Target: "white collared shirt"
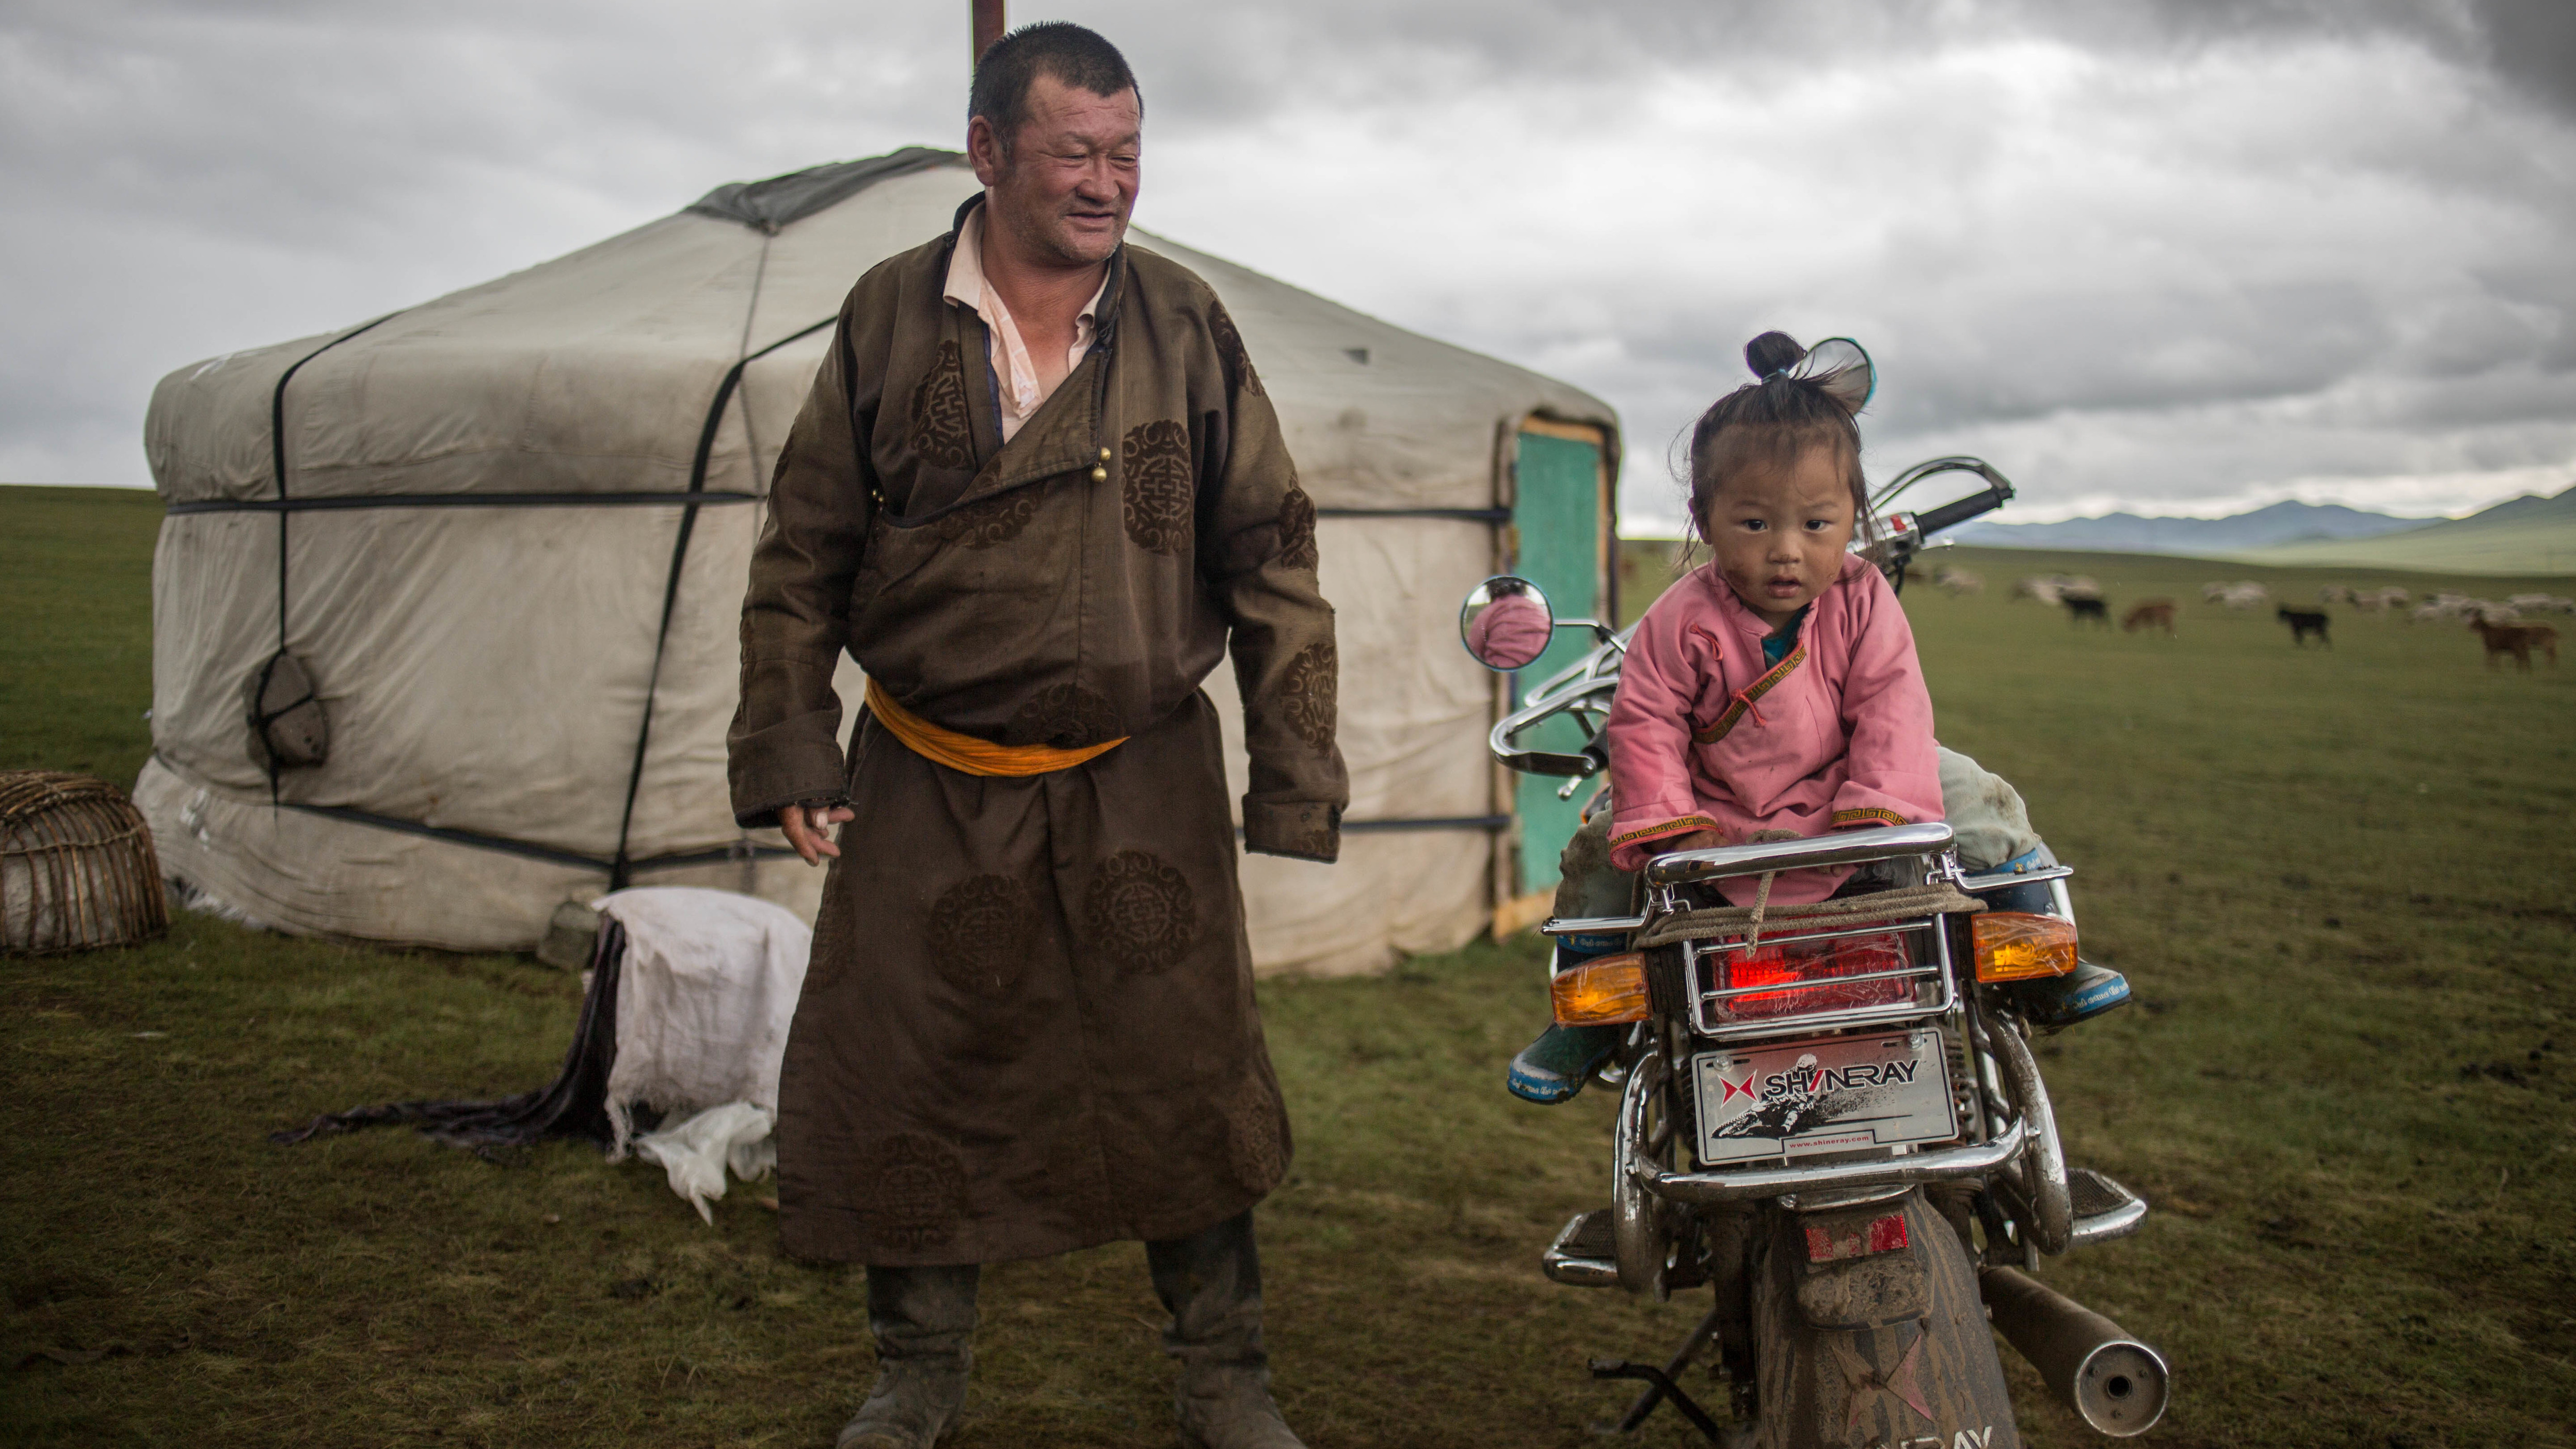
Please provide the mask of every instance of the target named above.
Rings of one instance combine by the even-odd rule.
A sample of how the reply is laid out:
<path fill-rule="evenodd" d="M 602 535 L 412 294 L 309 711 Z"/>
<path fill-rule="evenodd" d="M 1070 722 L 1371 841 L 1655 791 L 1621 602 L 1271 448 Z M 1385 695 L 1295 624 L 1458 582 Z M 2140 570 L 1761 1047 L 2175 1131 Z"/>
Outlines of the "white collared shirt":
<path fill-rule="evenodd" d="M 945 284 L 944 299 L 968 306 L 986 323 L 990 339 L 990 363 L 998 386 L 1001 436 L 1006 444 L 1050 396 L 1056 384 L 1042 383 L 1017 326 L 997 291 L 988 282 L 979 260 L 986 209 L 978 206 L 967 215 L 954 249 Z M 1066 366 L 1067 375 L 1080 364 L 1095 336 L 1095 312 L 1106 289 L 1106 271 L 1101 284 L 1078 316 Z"/>

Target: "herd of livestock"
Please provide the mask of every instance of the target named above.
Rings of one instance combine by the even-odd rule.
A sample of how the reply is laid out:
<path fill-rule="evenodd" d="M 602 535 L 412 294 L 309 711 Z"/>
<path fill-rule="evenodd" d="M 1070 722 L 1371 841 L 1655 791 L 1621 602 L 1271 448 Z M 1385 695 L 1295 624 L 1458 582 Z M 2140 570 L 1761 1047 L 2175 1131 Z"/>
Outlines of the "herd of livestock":
<path fill-rule="evenodd" d="M 2558 631 L 2529 617 L 2544 614 L 2576 614 L 2576 599 L 2544 593 L 2518 593 L 2498 602 L 2451 591 L 2436 591 L 2419 600 L 2405 588 L 2365 588 L 2331 585 L 2319 590 L 2319 606 L 2343 605 L 2364 613 L 2384 616 L 2401 611 L 2413 623 L 2464 625 L 2482 638 L 2490 668 L 2509 656 L 2527 672 L 2535 651 L 2556 664 Z M 2053 574 L 2017 579 L 2008 597 L 2066 610 L 2072 624 L 2095 623 L 2107 628 L 2112 621 L 2109 604 L 2097 582 L 2088 577 Z M 2275 602 L 2269 589 L 2259 581 L 2211 582 L 2202 587 L 2203 603 L 2235 611 L 2254 610 Z M 2156 598 L 2133 603 L 2118 619 L 2123 631 L 2176 632 L 2178 605 L 2170 598 Z M 2276 616 L 2291 629 L 2294 644 L 2303 648 L 2311 637 L 2330 646 L 2329 617 L 2325 610 L 2282 603 L 2275 608 Z M 1933 585 L 1954 596 L 1981 593 L 1985 583 L 1976 573 L 1945 564 L 1931 574 Z"/>

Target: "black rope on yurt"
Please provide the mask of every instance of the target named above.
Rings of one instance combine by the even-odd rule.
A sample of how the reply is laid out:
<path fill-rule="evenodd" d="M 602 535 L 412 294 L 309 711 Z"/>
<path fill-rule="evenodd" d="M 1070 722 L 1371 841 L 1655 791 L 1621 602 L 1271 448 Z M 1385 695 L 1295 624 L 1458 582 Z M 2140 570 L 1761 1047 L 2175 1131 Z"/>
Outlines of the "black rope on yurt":
<path fill-rule="evenodd" d="M 210 499 L 170 504 L 165 511 L 170 515 L 233 512 L 295 512 L 395 508 L 436 508 L 644 506 L 695 503 L 709 506 L 760 501 L 757 494 L 729 491 L 709 491 L 692 497 L 684 492 L 662 491 L 595 493 L 403 494 L 339 495 L 285 499 Z"/>
<path fill-rule="evenodd" d="M 1363 833 L 1455 830 L 1498 831 L 1510 828 L 1515 817 L 1503 813 L 1483 816 L 1361 820 L 1344 820 L 1339 827 L 1345 833 Z"/>
<path fill-rule="evenodd" d="M 289 569 L 289 539 L 286 442 L 284 432 L 284 400 L 288 383 L 304 365 L 329 350 L 402 314 L 398 311 L 381 316 L 329 340 L 289 365 L 280 375 L 273 388 L 271 414 L 273 479 L 279 507 L 279 527 L 277 541 L 277 605 L 278 641 L 276 654 L 263 668 L 256 687 L 260 693 L 255 699 L 263 698 L 278 659 L 286 653 L 288 637 Z M 279 799 L 281 766 L 274 750 L 270 748 L 266 765 L 274 809 Z"/>
<path fill-rule="evenodd" d="M 1514 816 L 1497 814 L 1480 816 L 1342 820 L 1338 828 L 1342 834 L 1471 831 L 1492 833 L 1509 829 L 1515 820 Z M 1234 830 L 1238 840 L 1246 836 L 1245 828 L 1238 825 Z"/>
<path fill-rule="evenodd" d="M 617 850 L 610 866 L 612 891 L 627 888 L 636 865 L 628 855 L 632 820 L 648 749 L 658 685 L 682 575 L 715 442 L 725 412 L 749 363 L 838 322 L 837 313 L 740 358 L 723 376 L 705 420 L 693 463 L 684 509 L 673 548 L 641 720 L 622 811 Z"/>
<path fill-rule="evenodd" d="M 284 807 L 317 816 L 508 854 L 531 860 L 589 870 L 608 870 L 614 862 L 585 854 L 483 833 L 430 825 L 346 807 L 297 804 Z M 711 849 L 676 853 L 630 862 L 629 870 L 648 870 L 737 861 L 742 858 L 743 846 L 733 845 Z M 782 846 L 753 845 L 747 848 L 754 858 L 793 858 L 797 852 Z"/>
<path fill-rule="evenodd" d="M 1498 525 L 1511 523 L 1513 515 L 1509 508 L 1486 508 L 1394 507 L 1388 508 L 1320 507 L 1315 511 L 1319 518 L 1407 518 L 1444 519 Z"/>

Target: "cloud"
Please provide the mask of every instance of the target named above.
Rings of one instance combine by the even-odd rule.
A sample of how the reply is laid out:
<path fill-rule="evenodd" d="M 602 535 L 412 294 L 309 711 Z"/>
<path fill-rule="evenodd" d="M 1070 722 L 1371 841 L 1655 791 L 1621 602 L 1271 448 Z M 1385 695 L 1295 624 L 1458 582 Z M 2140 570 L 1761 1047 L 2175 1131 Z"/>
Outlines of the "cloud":
<path fill-rule="evenodd" d="M 1761 328 L 1862 337 L 1887 379 L 1866 425 L 1877 472 L 1947 449 L 1984 453 L 2023 484 L 2026 517 L 2111 505 L 2194 512 L 2348 481 L 2344 502 L 2465 507 L 2520 488 L 2521 469 L 2576 468 L 2576 146 L 2563 5 L 1989 3 L 1896 7 L 1323 0 L 1296 7 L 1105 2 L 1015 14 L 1082 19 L 1121 41 L 1144 79 L 1151 117 L 1143 224 L 1405 324 L 1569 378 L 1617 404 L 1631 429 L 1628 510 L 1672 516 L 1663 445 L 1741 373 L 1740 344 Z M 0 24 L 1 267 L 46 281 L 0 298 L 0 477 L 140 481 L 140 408 L 158 374 L 201 356 L 336 327 L 543 259 L 675 209 L 714 184 L 958 135 L 964 98 L 964 6 L 752 4 L 21 3 Z"/>

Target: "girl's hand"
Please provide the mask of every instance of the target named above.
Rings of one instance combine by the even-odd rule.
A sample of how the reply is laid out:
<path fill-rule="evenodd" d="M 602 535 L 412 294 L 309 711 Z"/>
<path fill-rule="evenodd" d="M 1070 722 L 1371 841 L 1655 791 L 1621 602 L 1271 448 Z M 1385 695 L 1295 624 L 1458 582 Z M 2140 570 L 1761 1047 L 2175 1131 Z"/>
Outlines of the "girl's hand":
<path fill-rule="evenodd" d="M 1669 850 L 1678 851 L 1710 849 L 1723 847 L 1727 843 L 1719 831 L 1712 829 L 1700 829 L 1675 837 L 1663 843 Z"/>

